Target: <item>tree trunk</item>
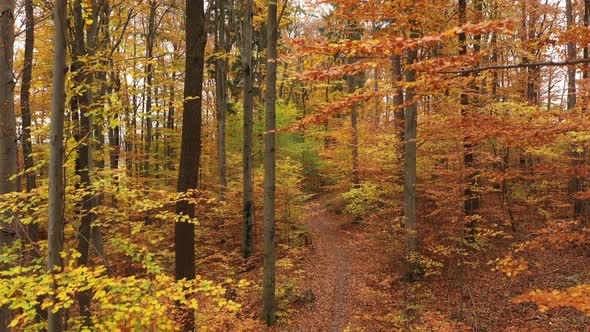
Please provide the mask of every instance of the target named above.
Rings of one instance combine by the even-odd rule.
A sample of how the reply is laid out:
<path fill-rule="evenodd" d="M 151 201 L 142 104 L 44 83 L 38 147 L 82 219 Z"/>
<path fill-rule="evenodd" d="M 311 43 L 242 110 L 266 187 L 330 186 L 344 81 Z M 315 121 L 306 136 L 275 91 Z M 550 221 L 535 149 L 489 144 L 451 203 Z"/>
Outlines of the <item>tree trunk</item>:
<path fill-rule="evenodd" d="M 245 0 L 244 17 L 242 33 L 242 67 L 244 84 L 243 93 L 243 108 L 244 112 L 243 127 L 243 214 L 242 255 L 244 259 L 250 257 L 252 250 L 254 208 L 253 189 L 252 161 L 253 129 L 253 76 L 252 69 L 253 17 L 253 0 Z"/>
<path fill-rule="evenodd" d="M 402 78 L 401 57 L 399 56 L 392 56 L 392 73 L 394 93 L 394 123 L 395 131 L 400 142 L 404 142 L 404 106 L 403 108 L 404 100 L 404 96 L 402 88 L 402 84 L 403 76 Z M 399 155 L 403 157 L 404 153 L 403 150 L 404 148 L 402 143 L 401 146 Z"/>
<path fill-rule="evenodd" d="M 226 149 L 226 128 L 227 106 L 227 67 L 226 38 L 229 39 L 229 36 L 226 37 L 225 31 L 226 27 L 225 21 L 226 17 L 226 0 L 217 0 L 217 30 L 216 51 L 217 55 L 216 62 L 216 97 L 218 141 L 217 149 L 218 157 L 218 175 L 219 195 L 220 199 L 224 201 L 225 192 L 227 185 L 227 172 Z"/>
<path fill-rule="evenodd" d="M 73 53 L 72 57 L 74 62 L 72 66 L 76 73 L 73 78 L 78 85 L 87 87 L 78 98 L 79 115 L 79 130 L 77 135 L 78 147 L 78 159 L 76 165 L 76 171 L 80 178 L 79 188 L 86 192 L 81 199 L 80 209 L 81 219 L 78 231 L 78 250 L 80 254 L 78 265 L 87 265 L 88 261 L 90 242 L 92 237 L 91 228 L 93 217 L 91 210 L 95 201 L 92 194 L 88 190 L 91 182 L 90 173 L 93 167 L 93 155 L 91 139 L 93 134 L 92 121 L 92 113 L 93 95 L 90 88 L 93 83 L 93 75 L 91 70 L 86 66 L 90 65 L 81 59 L 88 55 L 92 56 L 95 52 L 98 27 L 98 6 L 95 0 L 90 3 L 93 9 L 92 23 L 87 28 L 82 8 L 82 0 L 75 0 L 73 6 L 74 32 L 72 49 Z M 89 292 L 79 292 L 78 297 L 81 314 L 85 320 L 84 325 L 91 325 L 90 300 L 91 296 Z M 74 108 L 71 112 L 77 112 Z"/>
<path fill-rule="evenodd" d="M 200 165 L 202 112 L 202 95 L 206 38 L 204 7 L 203 0 L 186 0 L 186 25 L 185 29 L 186 47 L 183 120 L 179 174 L 177 192 L 184 192 L 198 188 L 198 177 Z M 195 279 L 195 233 L 194 224 L 187 222 L 175 222 L 175 275 L 177 279 Z M 176 213 L 193 218 L 195 214 L 195 206 L 183 200 L 176 203 Z M 194 331 L 194 313 L 189 310 L 182 310 L 183 331 Z"/>
<path fill-rule="evenodd" d="M 275 133 L 273 132 L 276 128 L 276 105 L 277 53 L 278 26 L 277 17 L 277 3 L 271 0 L 268 4 L 267 35 L 266 84 L 266 104 L 264 166 L 264 223 L 263 227 L 264 247 L 263 292 L 263 308 L 262 313 L 263 319 L 268 326 L 273 325 L 276 319 L 275 290 L 275 265 L 276 261 L 275 244 L 275 173 L 276 169 L 275 142 Z"/>
<path fill-rule="evenodd" d="M 398 147 L 396 151 L 401 164 L 402 164 L 405 157 L 405 142 L 404 137 L 405 133 L 404 106 L 404 93 L 402 87 L 403 82 L 401 56 L 395 54 L 392 58 L 392 82 L 394 94 L 393 104 L 394 110 L 394 131 L 398 140 Z M 399 170 L 397 173 L 397 182 L 403 186 L 404 182 L 404 169 L 400 165 Z M 402 209 L 402 218 L 404 213 Z"/>
<path fill-rule="evenodd" d="M 351 115 L 351 133 L 352 137 L 351 148 L 352 168 L 351 177 L 351 182 L 353 187 L 358 187 L 360 184 L 359 171 L 358 148 L 358 114 L 356 106 L 352 106 Z M 348 94 L 353 94 L 356 90 L 358 82 L 358 78 L 352 75 L 347 78 L 348 90 Z"/>
<path fill-rule="evenodd" d="M 55 43 L 53 74 L 53 88 L 50 142 L 49 185 L 48 230 L 48 269 L 51 273 L 62 267 L 63 263 L 60 254 L 63 248 L 64 230 L 65 192 L 63 163 L 64 155 L 64 146 L 63 141 L 65 105 L 66 96 L 65 91 L 65 75 L 67 71 L 66 60 L 66 33 L 67 25 L 66 0 L 56 0 L 54 9 Z M 51 306 L 48 310 L 48 332 L 58 332 L 63 330 L 63 314 L 61 310 L 53 314 Z"/>
<path fill-rule="evenodd" d="M 26 30 L 25 34 L 24 57 L 20 100 L 21 108 L 21 126 L 22 134 L 23 162 L 25 170 L 26 186 L 26 191 L 30 192 L 37 187 L 36 180 L 36 174 L 34 170 L 30 171 L 34 166 L 34 162 L 32 154 L 31 127 L 30 89 L 31 88 L 33 55 L 34 47 L 34 32 L 35 24 L 33 0 L 25 0 Z M 39 239 L 38 223 L 32 223 L 27 226 L 28 239 L 35 244 Z M 33 250 L 33 255 L 38 256 L 37 251 Z"/>
<path fill-rule="evenodd" d="M 170 171 L 174 170 L 173 154 L 173 150 L 172 143 L 174 139 L 174 134 L 173 136 L 175 114 L 176 112 L 175 101 L 176 97 L 175 90 L 176 72 L 172 72 L 172 82 L 169 88 L 169 104 L 166 122 L 166 127 L 168 130 L 168 135 L 165 141 L 166 147 L 165 146 L 166 164 L 166 169 Z M 176 49 L 176 46 L 173 47 Z"/>
<path fill-rule="evenodd" d="M 146 59 L 147 63 L 146 70 L 146 75 L 145 92 L 146 96 L 145 113 L 145 121 L 146 128 L 144 157 L 143 176 L 147 178 L 150 176 L 150 157 L 152 138 L 152 96 L 153 92 L 152 87 L 154 70 L 152 62 L 153 58 L 153 51 L 155 40 L 155 23 L 156 11 L 158 6 L 158 2 L 152 0 L 150 3 L 150 8 L 148 22 L 148 29 L 146 37 Z"/>
<path fill-rule="evenodd" d="M 14 106 L 14 95 L 15 79 L 13 75 L 14 29 L 15 0 L 0 0 L 0 60 L 0 95 L 0 194 L 4 194 L 16 191 L 17 187 L 15 181 L 9 179 L 17 173 L 17 153 L 16 122 Z M 16 237 L 16 228 L 14 227 L 15 219 L 6 211 L 4 215 L 0 216 L 0 251 L 6 246 L 12 246 Z M 8 325 L 11 319 L 10 311 L 7 305 L 0 307 L 0 331 L 9 331 Z M 0 263 L 0 269 L 8 268 Z"/>
<path fill-rule="evenodd" d="M 578 170 L 583 164 L 583 153 L 576 152 L 577 147 L 573 145 L 570 149 L 570 156 L 574 170 L 574 174 L 573 174 L 569 184 L 569 192 L 573 202 L 573 212 L 574 218 L 581 220 L 583 224 L 587 224 L 588 212 L 588 204 L 585 200 L 572 197 L 575 195 L 579 192 L 583 191 L 583 178 L 578 175 Z M 576 70 L 574 66 L 569 66 L 567 72 L 567 110 L 572 111 L 576 106 L 577 101 L 576 100 L 577 95 L 576 88 Z M 572 0 L 566 0 L 566 14 L 567 30 L 574 28 L 574 8 L 573 10 Z M 567 57 L 568 61 L 572 61 L 576 59 L 576 44 L 572 41 L 567 42 Z"/>
<path fill-rule="evenodd" d="M 479 208 L 479 198 L 477 194 L 474 190 L 476 183 L 475 178 L 475 174 L 472 170 L 475 164 L 473 150 L 473 146 L 470 141 L 470 137 L 464 133 L 463 144 L 464 150 L 463 155 L 465 172 L 467 177 L 464 192 L 464 210 L 466 219 L 465 224 L 466 239 L 471 242 L 475 240 L 475 220 L 473 217 Z M 464 122 L 469 115 L 468 107 L 469 103 L 468 93 L 462 92 L 460 96 L 461 114 L 462 119 Z M 459 0 L 459 23 L 461 26 L 466 24 L 467 6 L 466 0 Z M 460 47 L 459 55 L 466 55 L 467 51 L 466 34 L 461 32 L 458 36 Z"/>
<path fill-rule="evenodd" d="M 416 210 L 416 186 L 417 148 L 416 144 L 417 126 L 417 113 L 418 109 L 417 104 L 414 100 L 416 95 L 415 88 L 412 83 L 416 81 L 416 71 L 408 67 L 405 71 L 405 78 L 407 83 L 410 84 L 406 89 L 405 93 L 406 97 L 406 105 L 404 111 L 404 121 L 405 131 L 404 135 L 405 145 L 404 156 L 405 154 L 404 177 L 404 224 L 406 232 L 406 254 L 408 261 L 406 275 L 406 279 L 411 282 L 419 279 L 420 275 L 419 267 L 412 256 L 419 251 L 418 244 Z M 410 66 L 417 60 L 417 50 L 408 50 L 407 55 L 407 65 Z M 417 38 L 419 33 L 412 31 L 411 38 Z"/>

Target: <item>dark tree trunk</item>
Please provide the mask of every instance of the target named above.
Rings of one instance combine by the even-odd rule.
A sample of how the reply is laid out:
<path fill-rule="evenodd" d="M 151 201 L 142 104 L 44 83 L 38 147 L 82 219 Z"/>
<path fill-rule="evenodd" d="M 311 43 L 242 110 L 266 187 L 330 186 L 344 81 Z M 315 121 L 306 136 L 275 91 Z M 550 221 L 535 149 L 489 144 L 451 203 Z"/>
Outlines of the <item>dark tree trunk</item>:
<path fill-rule="evenodd" d="M 583 178 L 578 175 L 578 170 L 583 163 L 583 154 L 576 151 L 577 146 L 572 146 L 569 154 L 572 161 L 572 166 L 574 169 L 574 173 L 571 178 L 569 184 L 569 192 L 572 197 L 573 203 L 573 212 L 574 218 L 579 219 L 584 223 L 587 223 L 588 213 L 588 204 L 585 200 L 574 197 L 578 192 L 583 191 Z M 576 80 L 576 68 L 573 66 L 569 66 L 567 72 L 567 110 L 571 111 L 575 108 L 577 103 Z M 569 29 L 573 28 L 575 24 L 574 19 L 574 10 L 572 0 L 566 0 L 566 16 L 567 28 Z M 567 57 L 568 61 L 572 61 L 576 59 L 576 44 L 572 41 L 567 42 Z"/>
<path fill-rule="evenodd" d="M 152 86 L 154 73 L 152 60 L 153 58 L 153 51 L 155 40 L 155 26 L 156 12 L 159 2 L 151 0 L 150 3 L 150 8 L 148 22 L 148 30 L 146 36 L 146 59 L 147 63 L 146 70 L 146 77 L 145 92 L 146 96 L 145 109 L 145 126 L 146 130 L 145 139 L 145 147 L 144 156 L 143 175 L 146 178 L 150 176 L 150 161 L 151 145 L 153 137 L 152 136 L 152 99 L 153 91 Z"/>
<path fill-rule="evenodd" d="M 276 262 L 275 241 L 275 173 L 276 169 L 275 142 L 275 135 L 274 131 L 276 127 L 276 105 L 277 53 L 278 26 L 277 17 L 277 3 L 271 0 L 268 4 L 267 35 L 266 84 L 266 113 L 265 130 L 264 167 L 264 223 L 263 227 L 264 247 L 263 290 L 263 306 L 262 313 L 263 319 L 268 326 L 272 325 L 276 321 L 275 284 L 275 266 Z"/>
<path fill-rule="evenodd" d="M 218 159 L 218 175 L 219 195 L 221 200 L 224 200 L 227 183 L 226 139 L 227 96 L 227 67 L 228 63 L 227 58 L 227 45 L 230 37 L 226 35 L 226 0 L 217 0 L 217 27 L 216 50 L 217 54 L 216 63 L 216 98 L 217 120 L 217 133 L 218 143 L 217 147 Z"/>
<path fill-rule="evenodd" d="M 252 166 L 253 130 L 253 82 L 252 61 L 253 27 L 252 23 L 253 15 L 253 0 L 245 0 L 242 42 L 242 68 L 244 84 L 243 93 L 243 108 L 244 112 L 243 127 L 243 215 L 242 256 L 246 259 L 251 255 L 253 246 L 252 241 L 254 210 Z"/>
<path fill-rule="evenodd" d="M 93 102 L 93 95 L 90 88 L 93 83 L 93 75 L 87 63 L 82 60 L 83 56 L 94 55 L 98 28 L 98 6 L 95 0 L 91 2 L 93 10 L 92 24 L 86 28 L 86 22 L 82 12 L 82 0 L 75 0 L 73 6 L 74 34 L 72 39 L 73 61 L 72 67 L 75 73 L 74 79 L 77 85 L 87 87 L 77 99 L 79 110 L 72 109 L 72 112 L 79 111 L 79 128 L 76 139 L 78 143 L 78 157 L 76 165 L 76 172 L 80 177 L 79 188 L 86 192 L 81 199 L 80 209 L 81 219 L 78 231 L 78 251 L 80 255 L 78 265 L 87 265 L 88 261 L 91 236 L 91 226 L 93 218 L 91 210 L 95 201 L 92 195 L 88 190 L 91 182 L 90 173 L 93 167 L 93 155 L 91 138 L 93 134 L 91 109 Z M 81 314 L 85 320 L 84 325 L 91 325 L 90 300 L 91 296 L 89 292 L 79 292 L 78 297 Z"/>
<path fill-rule="evenodd" d="M 63 248 L 64 230 L 65 191 L 63 162 L 64 158 L 64 146 L 63 142 L 65 105 L 66 96 L 65 87 L 65 75 L 67 71 L 66 60 L 66 22 L 67 18 L 66 5 L 66 0 L 56 0 L 54 8 L 55 36 L 55 42 L 53 73 L 53 88 L 50 142 L 49 185 L 48 230 L 48 270 L 52 272 L 62 267 L 63 263 L 60 255 Z M 48 310 L 48 332 L 58 332 L 63 330 L 63 311 L 52 312 L 51 306 Z"/>
<path fill-rule="evenodd" d="M 401 143 L 404 141 L 404 96 L 402 88 L 402 82 L 403 78 L 402 75 L 401 56 L 392 56 L 392 73 L 394 93 L 394 124 L 396 135 Z M 400 149 L 401 150 L 399 155 L 403 157 L 403 150 L 404 148 L 402 143 Z"/>
<path fill-rule="evenodd" d="M 474 216 L 479 208 L 479 198 L 477 192 L 474 190 L 476 185 L 474 169 L 475 163 L 473 151 L 474 147 L 468 134 L 464 134 L 463 143 L 464 150 L 463 155 L 465 171 L 467 175 L 466 183 L 464 191 L 464 200 L 465 224 L 466 239 L 471 242 L 475 240 L 475 220 Z M 467 121 L 469 114 L 468 108 L 469 106 L 469 99 L 467 93 L 462 92 L 460 96 L 461 114 L 463 121 Z M 467 0 L 459 0 L 459 24 L 462 25 L 466 24 L 467 6 Z M 460 33 L 458 36 L 460 47 L 459 55 L 467 55 L 466 33 Z"/>
<path fill-rule="evenodd" d="M 17 173 L 17 150 L 16 121 L 14 105 L 14 94 L 15 80 L 13 73 L 15 0 L 0 1 L 0 124 L 0 194 L 6 194 L 17 190 L 16 182 L 9 179 Z M 4 250 L 4 246 L 12 246 L 16 237 L 16 222 L 8 211 L 0 217 L 0 251 Z M 8 325 L 11 319 L 9 303 L 0 307 L 0 331 L 9 331 Z M 0 262 L 0 270 L 8 267 Z"/>
<path fill-rule="evenodd" d="M 186 25 L 185 29 L 186 47 L 183 120 L 180 163 L 177 192 L 185 192 L 198 188 L 198 177 L 200 165 L 202 112 L 202 97 L 206 36 L 204 8 L 203 0 L 186 0 Z M 177 279 L 195 279 L 195 231 L 194 224 L 187 222 L 175 222 L 175 275 Z M 195 206 L 184 200 L 176 203 L 176 213 L 193 218 L 195 214 Z M 183 331 L 194 331 L 194 313 L 186 309 L 182 310 Z"/>
<path fill-rule="evenodd" d="M 351 182 L 353 187 L 357 187 L 360 185 L 359 170 L 358 140 L 358 114 L 356 106 L 352 106 L 351 115 L 351 142 L 351 155 L 352 163 Z M 348 90 L 348 94 L 353 94 L 356 90 L 358 82 L 358 77 L 354 76 L 350 76 L 347 78 Z"/>
<path fill-rule="evenodd" d="M 34 32 L 35 24 L 33 0 L 26 0 L 25 5 L 26 25 L 23 68 L 20 100 L 21 108 L 22 143 L 23 151 L 23 162 L 25 170 L 29 170 L 33 168 L 34 162 L 32 154 L 31 123 L 30 92 L 32 76 L 32 68 L 34 45 Z M 33 170 L 25 172 L 26 184 L 26 191 L 30 192 L 37 187 L 36 180 L 36 172 Z M 28 237 L 32 243 L 39 240 L 38 223 L 34 223 L 27 225 Z M 37 251 L 33 250 L 33 255 L 36 255 Z"/>
<path fill-rule="evenodd" d="M 411 282 L 418 280 L 421 275 L 419 267 L 412 256 L 419 251 L 418 244 L 417 228 L 416 209 L 416 186 L 417 148 L 416 144 L 417 126 L 417 114 L 418 108 L 415 99 L 416 93 L 414 85 L 409 85 L 406 89 L 405 93 L 406 105 L 404 109 L 404 124 L 405 130 L 404 139 L 405 145 L 404 154 L 405 158 L 404 173 L 404 223 L 406 234 L 406 257 L 407 261 L 406 272 L 406 279 Z M 411 84 L 416 81 L 416 70 L 409 68 L 405 70 L 405 78 L 407 83 Z M 408 50 L 407 55 L 407 65 L 410 66 L 417 60 L 417 50 Z M 417 32 L 412 31 L 411 38 L 418 38 Z"/>
<path fill-rule="evenodd" d="M 174 122 L 176 110 L 175 105 L 175 99 L 176 99 L 174 83 L 176 79 L 176 75 L 175 71 L 172 75 L 172 83 L 169 88 L 169 104 L 167 116 L 166 121 L 166 127 L 168 131 L 168 136 L 165 141 L 166 169 L 170 171 L 174 169 L 174 165 L 172 160 L 173 156 L 173 149 L 172 144 L 174 137 L 173 133 L 174 127 Z"/>

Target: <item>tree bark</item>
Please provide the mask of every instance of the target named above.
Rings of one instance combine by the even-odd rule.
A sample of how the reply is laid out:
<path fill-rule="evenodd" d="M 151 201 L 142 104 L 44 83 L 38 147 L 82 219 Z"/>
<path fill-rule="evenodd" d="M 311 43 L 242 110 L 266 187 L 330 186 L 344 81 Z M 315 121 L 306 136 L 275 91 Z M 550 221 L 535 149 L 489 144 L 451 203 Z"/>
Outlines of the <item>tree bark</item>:
<path fill-rule="evenodd" d="M 72 66 L 75 72 L 74 79 L 77 85 L 85 87 L 78 99 L 78 110 L 72 109 L 72 112 L 79 111 L 79 128 L 76 139 L 78 143 L 78 157 L 76 165 L 76 171 L 80 178 L 79 188 L 83 190 L 85 195 L 81 198 L 80 209 L 81 218 L 77 236 L 78 240 L 78 251 L 80 255 L 78 265 L 87 265 L 88 261 L 90 244 L 92 237 L 92 221 L 94 217 L 91 211 L 95 201 L 94 197 L 89 191 L 91 182 L 90 175 L 93 168 L 93 160 L 92 137 L 93 133 L 92 116 L 93 93 L 91 89 L 94 79 L 90 65 L 81 59 L 86 56 L 94 56 L 96 49 L 96 41 L 98 29 L 98 5 L 96 1 L 91 1 L 92 15 L 92 22 L 87 28 L 82 9 L 82 0 L 74 0 L 73 7 L 74 33 L 72 41 L 72 58 L 74 62 Z M 91 294 L 87 291 L 78 293 L 78 299 L 80 306 L 80 311 L 85 320 L 84 324 L 88 326 L 92 324 L 90 308 Z"/>
<path fill-rule="evenodd" d="M 475 174 L 472 170 L 475 165 L 473 150 L 473 145 L 471 144 L 469 135 L 464 133 L 463 141 L 464 153 L 463 151 L 464 166 L 466 174 L 466 183 L 464 191 L 464 210 L 466 219 L 465 224 L 466 239 L 471 242 L 475 240 L 475 224 L 473 216 L 479 208 L 479 198 L 477 194 L 474 190 L 476 183 L 475 178 Z M 462 121 L 465 121 L 469 115 L 468 106 L 469 108 L 469 99 L 467 93 L 462 92 L 460 96 L 461 113 Z M 459 0 L 459 26 L 466 24 L 467 6 L 467 0 Z M 458 36 L 460 47 L 459 55 L 466 55 L 467 51 L 466 34 L 461 32 Z"/>
<path fill-rule="evenodd" d="M 30 132 L 31 122 L 30 93 L 32 74 L 32 68 L 34 45 L 34 34 L 35 22 L 33 0 L 25 0 L 26 29 L 25 34 L 24 59 L 21 88 L 20 104 L 21 104 L 22 130 L 23 162 L 25 170 L 31 169 L 34 165 L 32 154 L 31 130 Z M 26 191 L 29 192 L 36 188 L 36 175 L 34 171 L 26 172 Z M 31 224 L 29 227 L 29 237 L 34 241 L 38 241 L 38 233 L 37 224 Z"/>
<path fill-rule="evenodd" d="M 402 87 L 402 81 L 403 79 L 402 74 L 401 57 L 397 55 L 392 57 L 392 73 L 394 93 L 394 126 L 396 134 L 400 142 L 404 143 L 404 106 L 403 108 L 404 100 L 404 95 Z M 403 151 L 404 149 L 403 144 L 399 144 L 401 145 L 399 156 L 403 157 L 404 153 Z"/>
<path fill-rule="evenodd" d="M 14 94 L 15 80 L 13 70 L 14 40 L 15 0 L 0 0 L 0 156 L 0 194 L 4 194 L 16 191 L 17 189 L 15 181 L 9 179 L 17 173 L 17 155 L 16 122 L 14 106 Z M 7 210 L 0 218 L 0 251 L 6 246 L 11 246 L 16 238 L 17 233 L 13 216 Z M 7 305 L 0 307 L 0 331 L 9 331 L 8 325 L 11 319 L 10 311 Z M 4 269 L 8 267 L 0 263 L 0 269 Z"/>
<path fill-rule="evenodd" d="M 198 177 L 200 165 L 201 145 L 202 105 L 202 97 L 206 36 L 204 8 L 203 0 L 186 0 L 186 25 L 185 29 L 186 47 L 183 120 L 180 163 L 177 191 L 182 192 L 198 188 Z M 195 233 L 194 224 L 187 222 L 175 222 L 175 275 L 177 279 L 195 279 Z M 176 203 L 176 213 L 193 218 L 195 214 L 195 206 L 183 200 Z M 182 308 L 183 331 L 194 331 L 194 312 Z"/>
<path fill-rule="evenodd" d="M 245 0 L 244 12 L 243 17 L 244 17 L 242 33 L 242 50 L 241 54 L 244 85 L 243 90 L 243 108 L 244 112 L 243 125 L 243 211 L 242 248 L 242 255 L 244 259 L 249 258 L 252 253 L 254 207 L 253 190 L 252 159 L 253 137 L 253 74 L 252 69 L 253 17 L 253 0 Z"/>
<path fill-rule="evenodd" d="M 64 265 L 60 255 L 63 248 L 64 228 L 65 193 L 63 161 L 64 157 L 64 146 L 63 141 L 66 92 L 65 91 L 65 75 L 67 71 L 66 60 L 66 32 L 67 27 L 66 0 L 56 0 L 54 8 L 55 36 L 55 44 L 53 74 L 53 88 L 50 142 L 49 187 L 48 230 L 48 270 L 53 273 Z M 63 330 L 63 314 L 61 310 L 53 314 L 51 306 L 48 310 L 48 332 L 58 332 Z"/>
<path fill-rule="evenodd" d="M 150 176 L 150 156 L 152 139 L 152 96 L 153 92 L 152 87 L 154 70 L 153 69 L 153 51 L 155 40 L 155 26 L 156 12 L 158 5 L 157 1 L 152 0 L 150 3 L 150 8 L 148 20 L 148 30 L 146 36 L 146 75 L 145 92 L 146 96 L 145 113 L 145 122 L 146 128 L 144 157 L 143 176 L 147 178 Z"/>
<path fill-rule="evenodd" d="M 266 83 L 266 103 L 264 165 L 264 223 L 263 227 L 264 247 L 263 288 L 263 306 L 262 313 L 263 319 L 268 326 L 272 325 L 276 321 L 275 286 L 275 266 L 276 262 L 275 243 L 275 174 L 276 169 L 275 142 L 275 133 L 273 132 L 276 128 L 276 106 L 277 50 L 278 29 L 277 14 L 277 1 L 268 1 L 267 36 Z"/>
<path fill-rule="evenodd" d="M 411 68 L 406 68 L 405 73 L 405 77 L 406 81 L 409 85 L 406 89 L 405 93 L 406 105 L 404 109 L 404 121 L 405 131 L 404 135 L 405 147 L 404 153 L 405 157 L 404 172 L 404 224 L 406 232 L 406 254 L 408 261 L 406 269 L 406 279 L 411 282 L 419 279 L 420 275 L 419 266 L 412 257 L 418 252 L 417 220 L 416 217 L 416 187 L 417 147 L 416 143 L 417 131 L 417 113 L 418 109 L 417 104 L 414 100 L 416 96 L 415 87 L 411 84 L 416 81 L 416 71 Z M 417 60 L 417 50 L 408 50 L 407 55 L 407 65 L 410 66 Z M 415 31 L 411 31 L 411 38 L 417 38 L 419 34 Z"/>
<path fill-rule="evenodd" d="M 588 203 L 584 200 L 573 197 L 579 192 L 583 191 L 583 178 L 578 175 L 578 170 L 583 164 L 583 154 L 576 151 L 576 145 L 570 147 L 570 158 L 574 169 L 574 173 L 569 182 L 569 193 L 573 201 L 573 215 L 575 219 L 580 219 L 584 225 L 587 222 L 589 211 Z M 572 112 L 575 108 L 577 103 L 576 80 L 576 68 L 573 66 L 569 66 L 567 72 L 567 110 Z M 566 26 L 568 30 L 574 28 L 574 12 L 572 0 L 566 0 Z M 572 61 L 576 60 L 576 46 L 573 41 L 569 41 L 566 46 L 567 52 L 567 60 Z"/>
<path fill-rule="evenodd" d="M 226 37 L 226 26 L 225 22 L 226 16 L 226 0 L 217 0 L 217 30 L 216 51 L 217 55 L 216 62 L 216 98 L 217 120 L 217 134 L 218 171 L 218 176 L 219 194 L 220 200 L 224 201 L 227 184 L 226 138 L 227 97 L 227 50 L 227 42 L 230 36 Z"/>
<path fill-rule="evenodd" d="M 359 170 L 358 147 L 358 116 L 357 107 L 353 105 L 351 111 L 351 155 L 352 163 L 351 182 L 353 187 L 357 187 L 360 185 Z M 349 94 L 353 94 L 356 90 L 358 82 L 358 77 L 351 75 L 347 77 L 348 91 Z"/>

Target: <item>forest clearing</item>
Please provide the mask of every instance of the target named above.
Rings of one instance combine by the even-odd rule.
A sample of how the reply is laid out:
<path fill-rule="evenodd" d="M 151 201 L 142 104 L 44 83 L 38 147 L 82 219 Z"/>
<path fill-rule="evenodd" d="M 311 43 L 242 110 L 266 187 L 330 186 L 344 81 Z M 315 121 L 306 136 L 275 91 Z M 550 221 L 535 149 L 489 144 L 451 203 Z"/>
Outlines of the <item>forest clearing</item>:
<path fill-rule="evenodd" d="M 590 0 L 0 0 L 0 331 L 226 331 L 313 332 L 448 331 L 590 331 Z"/>

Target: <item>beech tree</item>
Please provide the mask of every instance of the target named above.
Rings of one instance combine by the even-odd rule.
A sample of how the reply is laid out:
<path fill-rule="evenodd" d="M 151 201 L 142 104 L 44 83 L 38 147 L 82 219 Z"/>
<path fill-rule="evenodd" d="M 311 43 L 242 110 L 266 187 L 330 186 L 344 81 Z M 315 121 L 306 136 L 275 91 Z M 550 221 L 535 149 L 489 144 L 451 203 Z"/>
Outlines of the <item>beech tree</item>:
<path fill-rule="evenodd" d="M 242 154 L 243 202 L 242 249 L 242 256 L 246 259 L 252 254 L 253 244 L 253 234 L 254 206 L 252 173 L 253 169 L 252 161 L 253 137 L 253 88 L 252 48 L 253 30 L 252 20 L 253 14 L 253 0 L 245 0 L 243 4 L 242 43 L 241 56 L 243 79 L 243 111 L 244 115 L 243 122 L 243 150 Z"/>
<path fill-rule="evenodd" d="M 29 170 L 34 166 L 34 162 L 31 137 L 31 118 L 30 95 L 33 61 L 33 54 L 35 42 L 35 24 L 34 5 L 32 0 L 27 0 L 24 2 L 26 18 L 24 54 L 20 100 L 21 110 L 21 125 L 22 135 L 23 157 L 23 166 L 25 170 Z M 28 171 L 25 173 L 26 185 L 26 191 L 30 192 L 37 187 L 36 175 L 35 171 Z M 38 241 L 38 224 L 29 225 L 29 236 L 32 241 Z"/>
<path fill-rule="evenodd" d="M 15 1 L 11 0 L 0 1 L 0 60 L 0 113 L 0 153 L 2 157 L 0 161 L 0 195 L 2 195 L 16 191 L 16 184 L 13 178 L 17 172 L 17 143 L 16 120 L 14 105 L 14 95 L 15 79 L 13 70 Z M 0 231 L 0 250 L 12 246 L 17 236 L 16 220 L 13 214 L 7 211 L 1 216 Z M 10 321 L 10 312 L 7 305 L 1 305 L 0 310 L 0 331 L 8 331 L 8 325 Z M 0 264 L 0 270 L 5 268 L 4 264 Z"/>
<path fill-rule="evenodd" d="M 277 9 L 277 2 L 269 1 L 268 6 L 268 17 L 266 23 L 267 32 L 266 67 L 266 104 L 264 150 L 264 222 L 263 226 L 264 244 L 263 300 L 262 316 L 267 325 L 273 325 L 276 319 L 276 306 L 275 299 L 276 279 L 275 216 L 276 146 L 275 134 L 276 124 L 276 96 L 277 63 L 278 58 L 277 49 L 278 30 Z"/>
<path fill-rule="evenodd" d="M 219 179 L 218 181 L 221 200 L 224 200 L 224 195 L 227 185 L 226 135 L 227 115 L 227 106 L 228 102 L 227 93 L 227 74 L 228 58 L 231 45 L 231 36 L 226 36 L 226 11 L 233 9 L 228 7 L 225 0 L 220 0 L 216 2 L 217 7 L 216 10 L 217 14 L 216 23 L 216 40 L 215 47 L 217 54 L 215 66 L 216 68 L 216 99 L 218 148 L 217 146 L 218 158 L 218 175 Z"/>
<path fill-rule="evenodd" d="M 67 69 L 66 62 L 66 49 L 67 13 L 66 0 L 55 0 L 53 16 L 55 29 L 52 97 L 52 108 L 50 142 L 49 187 L 48 234 L 48 254 L 47 265 L 49 272 L 58 273 L 63 266 L 61 255 L 64 244 L 64 216 L 65 202 L 64 150 L 64 127 L 66 95 L 65 82 Z M 50 306 L 48 310 L 48 332 L 58 332 L 63 330 L 64 326 L 63 320 L 64 316 L 63 309 L 59 309 L 54 312 L 54 308 Z"/>
<path fill-rule="evenodd" d="M 420 276 L 420 266 L 416 259 L 416 255 L 418 252 L 418 230 L 416 214 L 417 150 L 416 137 L 417 139 L 417 115 L 418 107 L 415 99 L 416 95 L 415 88 L 411 85 L 406 88 L 405 94 L 404 123 L 405 128 L 404 137 L 405 146 L 404 167 L 404 225 L 406 233 L 406 252 L 408 263 L 406 277 L 409 281 L 416 281 Z M 406 66 L 412 66 L 417 60 L 418 53 L 417 50 L 407 50 L 407 62 Z M 411 84 L 416 81 L 416 71 L 410 68 L 405 69 L 405 81 Z M 418 38 L 417 31 L 411 31 L 411 38 Z"/>
<path fill-rule="evenodd" d="M 202 0 L 186 0 L 186 11 L 185 36 L 187 50 L 186 55 L 182 131 L 181 150 L 177 192 L 185 193 L 198 188 L 198 179 L 201 151 L 202 99 L 204 64 L 204 56 L 206 41 L 204 5 Z M 181 218 L 175 223 L 175 275 L 177 280 L 184 279 L 190 280 L 195 278 L 195 227 L 193 220 L 195 213 L 195 206 L 187 200 L 181 200 L 176 203 L 176 213 L 189 218 L 188 220 Z M 182 309 L 183 330 L 188 331 L 194 330 L 194 314 L 193 310 Z"/>

